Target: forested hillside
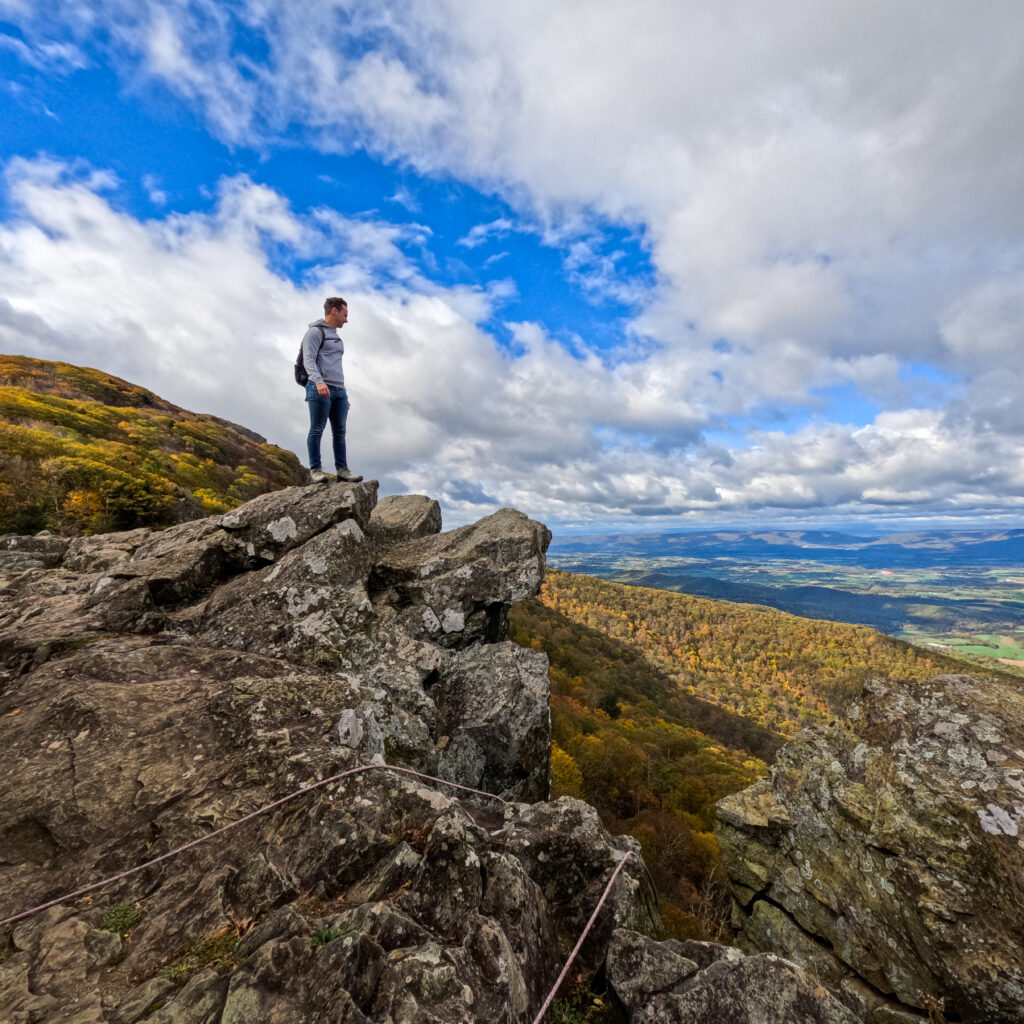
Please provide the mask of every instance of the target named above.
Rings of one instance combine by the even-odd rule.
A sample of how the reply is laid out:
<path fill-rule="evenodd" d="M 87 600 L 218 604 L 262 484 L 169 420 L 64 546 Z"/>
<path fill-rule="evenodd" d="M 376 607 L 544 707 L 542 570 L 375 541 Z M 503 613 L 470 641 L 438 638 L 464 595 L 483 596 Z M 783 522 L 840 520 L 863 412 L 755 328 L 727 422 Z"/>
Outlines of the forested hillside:
<path fill-rule="evenodd" d="M 972 671 L 975 666 L 912 646 L 866 627 L 798 617 L 760 606 L 734 604 L 649 588 L 609 583 L 593 577 L 550 570 L 541 596 L 544 603 L 570 620 L 626 642 L 669 677 L 677 687 L 788 738 L 803 726 L 824 720 L 846 697 L 857 692 L 863 679 L 870 674 L 890 677 L 925 678 L 941 671 Z"/>
<path fill-rule="evenodd" d="M 800 618 L 770 609 L 732 604 L 621 584 L 549 569 L 540 597 L 514 607 L 512 617 L 513 639 L 548 654 L 551 663 L 552 763 L 554 794 L 578 796 L 597 806 L 609 828 L 638 837 L 663 899 L 662 912 L 669 934 L 679 937 L 721 937 L 726 929 L 721 869 L 712 828 L 716 801 L 763 775 L 780 744 L 801 726 L 822 721 L 870 675 L 917 678 L 970 668 L 960 661 L 922 651 L 866 628 Z"/>
<path fill-rule="evenodd" d="M 195 414 L 172 405 L 145 389 L 99 371 L 63 363 L 5 355 L 0 357 L 0 532 L 30 533 L 46 528 L 66 533 L 96 533 L 142 526 L 158 526 L 230 509 L 260 493 L 304 481 L 305 475 L 296 457 L 244 428 L 210 415 Z"/>

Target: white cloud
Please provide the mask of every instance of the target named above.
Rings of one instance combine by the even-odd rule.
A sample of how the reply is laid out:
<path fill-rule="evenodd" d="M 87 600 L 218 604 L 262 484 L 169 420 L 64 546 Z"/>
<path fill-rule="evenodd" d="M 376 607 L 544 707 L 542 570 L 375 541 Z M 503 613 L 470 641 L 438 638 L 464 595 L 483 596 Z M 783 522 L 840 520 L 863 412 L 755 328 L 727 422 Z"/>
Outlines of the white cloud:
<path fill-rule="evenodd" d="M 792 436 L 763 431 L 752 445 L 728 451 L 699 440 L 708 409 L 663 382 L 678 353 L 663 353 L 644 363 L 609 368 L 595 354 L 576 359 L 535 324 L 513 324 L 519 355 L 509 355 L 476 325 L 491 313 L 485 293 L 441 288 L 402 270 L 395 225 L 298 214 L 276 193 L 243 177 L 221 182 L 213 212 L 140 221 L 114 208 L 99 190 L 113 184 L 105 174 L 21 161 L 8 168 L 8 182 L 18 216 L 0 230 L 0 344 L 4 349 L 94 365 L 142 384 L 179 404 L 239 421 L 296 451 L 303 451 L 305 409 L 288 367 L 305 324 L 317 316 L 322 296 L 343 281 L 352 312 L 346 360 L 352 398 L 351 443 L 354 465 L 403 487 L 446 496 L 450 521 L 480 514 L 479 502 L 512 503 L 551 521 L 743 511 L 760 505 L 778 509 L 904 505 L 957 509 L 979 493 L 1010 508 L 1019 505 L 1024 469 L 1019 449 L 969 422 L 953 422 L 940 410 L 884 413 L 869 427 L 811 426 Z M 307 285 L 298 286 L 271 269 L 264 240 L 309 253 L 327 238 L 347 240 L 345 262 L 317 268 Z"/>
<path fill-rule="evenodd" d="M 515 228 L 513 222 L 507 218 L 499 218 L 487 223 L 474 225 L 464 237 L 458 240 L 457 244 L 469 248 L 476 248 L 492 237 L 503 237 Z"/>
<path fill-rule="evenodd" d="M 971 368 L 979 363 L 1013 364 L 1024 370 L 1024 273 L 987 281 L 957 300 L 944 316 L 941 331 L 942 338 L 948 348 L 952 362 L 959 367 Z"/>
<path fill-rule="evenodd" d="M 668 347 L 709 345 L 721 335 L 749 346 L 764 375 L 779 344 L 799 348 L 809 372 L 793 384 L 805 393 L 842 374 L 856 355 L 889 354 L 908 361 L 941 360 L 946 349 L 934 325 L 949 303 L 1021 259 L 1024 134 L 1014 98 L 1024 89 L 1024 8 L 1008 0 L 970 8 L 942 1 L 927 19 L 910 5 L 873 1 L 827 12 L 810 0 L 767 11 L 755 0 L 719 7 L 654 0 L 641 3 L 627 26 L 612 0 L 583 5 L 530 0 L 514 6 L 464 1 L 287 5 L 271 0 L 242 4 L 233 17 L 209 2 L 155 1 L 139 7 L 116 1 L 96 7 L 128 55 L 134 52 L 165 84 L 202 106 L 215 129 L 229 140 L 270 138 L 298 123 L 328 151 L 362 145 L 430 172 L 444 171 L 498 190 L 551 231 L 549 239 L 590 231 L 593 215 L 621 220 L 644 231 L 660 284 L 656 292 L 622 283 L 605 256 L 567 269 L 584 288 L 617 287 L 624 302 L 651 302 L 636 326 Z M 268 56 L 257 64 L 235 50 L 238 23 L 264 39 Z M 491 231 L 480 225 L 464 239 L 470 245 Z"/>
<path fill-rule="evenodd" d="M 159 180 L 154 174 L 145 174 L 142 179 L 142 184 L 150 199 L 154 204 L 162 206 L 167 204 L 168 199 L 167 193 L 160 187 Z"/>
<path fill-rule="evenodd" d="M 288 3 L 254 0 L 226 8 L 209 0 L 66 3 L 53 25 L 1 0 L 24 23 L 31 46 L 105 47 L 127 76 L 149 74 L 198 107 L 222 139 L 271 145 L 287 131 L 330 152 L 361 147 L 425 173 L 449 175 L 501 193 L 545 241 L 566 247 L 566 273 L 579 287 L 633 304 L 636 346 L 610 367 L 582 345 L 576 359 L 535 325 L 514 325 L 523 354 L 511 360 L 478 327 L 500 292 L 438 287 L 404 257 L 403 245 L 429 246 L 429 232 L 319 211 L 297 215 L 280 196 L 241 177 L 222 186 L 216 213 L 138 223 L 110 209 L 91 182 L 56 181 L 43 165 L 21 166 L 16 186 L 27 219 L 3 235 L 5 291 L 16 315 L 45 314 L 45 259 L 64 259 L 72 292 L 97 298 L 89 345 L 150 329 L 144 309 L 104 281 L 128 278 L 142 295 L 152 291 L 119 257 L 131 251 L 155 280 L 222 290 L 169 321 L 165 338 L 145 333 L 158 361 L 195 357 L 198 337 L 265 288 L 276 309 L 250 321 L 263 352 L 290 350 L 294 327 L 325 286 L 344 288 L 353 305 L 351 371 L 362 373 L 376 428 L 362 438 L 366 453 L 411 484 L 470 494 L 464 482 L 553 515 L 619 516 L 627 508 L 740 508 L 757 503 L 790 507 L 867 502 L 961 508 L 980 495 L 1012 504 L 1019 493 L 1024 290 L 1024 124 L 1016 107 L 1024 86 L 1024 7 L 1012 0 L 973 5 L 937 0 L 924 18 L 915 4 L 877 0 L 825 8 L 811 0 L 767 7 L 757 0 L 722 5 L 642 0 L 625 20 L 613 0 L 484 4 L 463 0 Z M 817 393 L 847 384 L 888 410 L 865 428 L 816 423 L 793 435 L 765 433 L 731 453 L 699 443 L 701 429 L 755 424 L 766 407 L 815 407 Z M 268 270 L 262 235 L 310 255 L 323 237 L 341 246 L 337 265 L 317 268 L 300 288 Z M 654 267 L 654 283 L 631 281 L 596 240 L 609 218 L 636 231 Z M 513 228 L 504 217 L 469 231 L 467 247 Z M 246 57 L 239 26 L 262 43 L 261 60 Z M 359 350 L 356 328 L 360 316 L 376 348 Z M 922 366 L 953 376 L 949 386 L 913 370 Z M 194 378 L 195 397 L 217 395 Z M 297 436 L 281 415 L 278 436 Z"/>
<path fill-rule="evenodd" d="M 62 76 L 89 66 L 89 62 L 82 50 L 70 43 L 45 42 L 32 47 L 20 39 L 0 33 L 0 50 L 7 50 L 14 53 L 21 61 L 52 76 Z M 14 13 L 23 13 L 15 7 Z"/>

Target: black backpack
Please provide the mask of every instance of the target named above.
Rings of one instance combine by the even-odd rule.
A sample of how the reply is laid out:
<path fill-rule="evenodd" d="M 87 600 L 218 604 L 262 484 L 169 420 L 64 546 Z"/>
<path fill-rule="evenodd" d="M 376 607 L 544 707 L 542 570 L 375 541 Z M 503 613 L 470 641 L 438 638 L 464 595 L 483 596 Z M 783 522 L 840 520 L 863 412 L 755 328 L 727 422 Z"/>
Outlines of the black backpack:
<path fill-rule="evenodd" d="M 300 348 L 294 364 L 294 379 L 299 386 L 305 387 L 309 378 L 304 365 L 302 347 L 300 344 Z M 326 337 L 324 328 L 317 324 L 317 328 L 320 332 L 320 342 L 317 348 L 316 358 L 318 358 L 320 350 L 324 343 Z"/>

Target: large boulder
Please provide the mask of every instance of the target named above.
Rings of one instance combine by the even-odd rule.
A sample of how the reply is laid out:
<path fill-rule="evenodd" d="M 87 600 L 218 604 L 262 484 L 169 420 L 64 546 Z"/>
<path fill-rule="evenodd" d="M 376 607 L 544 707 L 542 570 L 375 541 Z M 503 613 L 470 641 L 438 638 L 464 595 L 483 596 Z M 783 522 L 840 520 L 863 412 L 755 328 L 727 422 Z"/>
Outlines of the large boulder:
<path fill-rule="evenodd" d="M 605 831 L 591 810 L 586 827 L 565 831 L 557 813 L 539 819 L 528 806 L 459 801 L 431 785 L 384 770 L 357 775 L 258 819 L 244 830 L 200 845 L 181 858 L 74 906 L 56 908 L 15 927 L 1 972 L 0 1020 L 180 1021 L 277 1021 L 293 1024 L 314 1020 L 527 1023 L 537 1011 L 568 951 L 563 934 L 578 935 L 626 846 Z M 189 779 L 179 800 L 163 808 L 149 855 L 236 815 L 257 799 L 249 786 L 231 790 L 208 779 L 204 789 Z M 654 896 L 640 862 L 629 859 L 604 918 L 605 931 L 625 925 L 654 930 Z M 544 850 L 558 852 L 562 870 L 544 859 Z M 280 725 L 281 717 L 266 716 L 266 725 Z"/>
<path fill-rule="evenodd" d="M 642 1010 L 654 996 L 674 991 L 687 979 L 698 972 L 699 965 L 682 954 L 682 943 L 673 940 L 657 942 L 639 932 L 620 927 L 612 934 L 607 953 L 607 973 L 610 986 L 624 1006 L 632 1013 Z"/>
<path fill-rule="evenodd" d="M 303 487 L 264 496 L 228 514 L 157 531 L 7 546 L 9 571 L 0 576 L 0 654 L 5 751 L 0 773 L 0 918 L 198 840 L 186 852 L 17 923 L 0 934 L 0 1020 L 38 1024 L 192 1024 L 311 1021 L 529 1024 L 618 867 L 622 869 L 579 954 L 579 971 L 604 972 L 635 1020 L 701 1020 L 699 1007 L 714 1006 L 752 1023 L 779 1019 L 755 1015 L 766 999 L 814 1024 L 846 1024 L 797 969 L 705 943 L 657 943 L 657 900 L 633 838 L 609 836 L 594 808 L 566 797 L 548 804 L 549 727 L 546 658 L 507 642 L 507 606 L 535 592 L 543 576 L 548 530 L 512 509 L 442 534 L 437 504 L 419 495 L 376 501 L 376 483 Z M 223 834 L 213 832 L 274 801 L 273 810 Z M 494 795 L 468 796 L 452 782 Z"/>
<path fill-rule="evenodd" d="M 322 667 L 357 667 L 358 656 L 347 650 L 349 637 L 368 628 L 372 610 L 365 584 L 371 565 L 371 549 L 357 521 L 351 518 L 331 525 L 285 555 L 272 566 L 238 576 L 223 586 L 205 603 L 195 636 L 204 643 L 260 652 Z"/>
<path fill-rule="evenodd" d="M 676 991 L 653 996 L 632 1018 L 632 1024 L 710 1024 L 715 1021 L 733 1024 L 858 1024 L 858 1019 L 819 982 L 796 965 L 773 954 L 761 954 L 733 962 L 721 960 L 702 971 Z"/>
<path fill-rule="evenodd" d="M 422 536 L 389 546 L 377 561 L 368 583 L 377 600 L 402 611 L 403 628 L 413 635 L 452 647 L 475 641 L 493 642 L 505 635 L 507 606 L 537 592 L 543 575 L 544 558 L 551 536 L 547 528 L 513 509 L 504 509 L 473 524 L 436 536 Z"/>
<path fill-rule="evenodd" d="M 376 480 L 358 485 L 329 485 L 314 487 L 291 487 L 261 495 L 220 518 L 220 524 L 244 550 L 247 555 L 263 564 L 274 561 L 334 525 L 351 519 L 364 532 L 375 509 L 377 489 Z"/>
<path fill-rule="evenodd" d="M 385 497 L 375 506 L 369 520 L 368 532 L 382 543 L 389 544 L 436 534 L 441 531 L 442 521 L 440 507 L 437 501 L 423 495 L 397 495 Z"/>
<path fill-rule="evenodd" d="M 797 965 L 770 954 L 747 957 L 734 948 L 711 943 L 667 941 L 657 942 L 645 935 L 622 927 L 613 932 L 607 951 L 606 972 L 610 988 L 634 1024 L 709 1024 L 716 1021 L 732 1024 L 857 1024 L 857 1018 L 812 976 Z"/>
<path fill-rule="evenodd" d="M 1024 995 L 1024 688 L 1011 682 L 947 674 L 924 682 L 871 680 L 844 717 L 823 728 L 804 730 L 780 752 L 770 778 L 719 802 L 717 833 L 735 896 L 741 939 L 751 949 L 777 949 L 814 969 L 865 1019 L 883 1022 L 910 1008 L 917 1012 L 944 1003 L 947 1013 L 993 1024 L 1020 1022 Z"/>
<path fill-rule="evenodd" d="M 46 530 L 34 536 L 6 535 L 0 539 L 0 573 L 7 574 L 23 572 L 30 569 L 45 568 L 52 568 L 60 564 L 63 559 L 69 543 L 67 538 L 56 536 Z"/>
<path fill-rule="evenodd" d="M 442 750 L 438 769 L 444 778 L 471 780 L 470 785 L 497 793 L 518 794 L 519 799 L 531 801 L 545 798 L 550 788 L 550 719 L 547 703 L 547 657 L 511 643 L 476 645 L 455 655 L 431 692 L 437 709 L 435 730 Z"/>

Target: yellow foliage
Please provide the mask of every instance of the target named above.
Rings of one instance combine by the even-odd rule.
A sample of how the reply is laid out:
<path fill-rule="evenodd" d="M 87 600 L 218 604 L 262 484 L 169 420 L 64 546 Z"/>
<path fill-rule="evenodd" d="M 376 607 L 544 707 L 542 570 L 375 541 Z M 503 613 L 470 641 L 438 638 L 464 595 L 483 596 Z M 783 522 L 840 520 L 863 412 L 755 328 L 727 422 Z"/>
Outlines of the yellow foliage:
<path fill-rule="evenodd" d="M 98 371 L 25 357 L 1 355 L 0 360 L 0 477 L 6 486 L 0 497 L 0 532 L 34 532 L 43 528 L 92 532 L 146 525 L 160 527 L 176 521 L 196 504 L 187 500 L 191 493 L 207 512 L 223 512 L 265 491 L 303 481 L 305 474 L 293 455 L 256 440 L 226 422 L 180 410 L 147 391 Z"/>
<path fill-rule="evenodd" d="M 229 511 L 234 505 L 225 500 L 222 496 L 207 488 L 201 488 L 193 491 L 193 495 L 200 503 L 207 514 L 220 514 Z"/>
<path fill-rule="evenodd" d="M 552 797 L 567 796 L 583 799 L 583 776 L 574 759 L 557 745 L 553 743 L 551 757 L 552 783 Z"/>
<path fill-rule="evenodd" d="M 79 489 L 69 491 L 61 506 L 62 515 L 79 531 L 85 534 L 99 532 L 103 525 L 104 502 L 102 496 L 94 491 Z"/>

